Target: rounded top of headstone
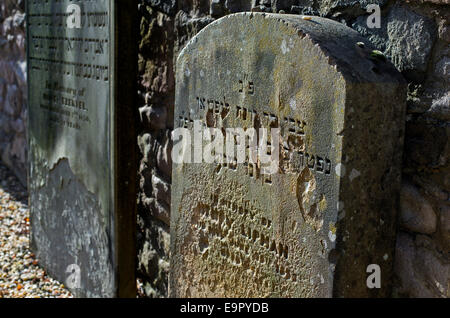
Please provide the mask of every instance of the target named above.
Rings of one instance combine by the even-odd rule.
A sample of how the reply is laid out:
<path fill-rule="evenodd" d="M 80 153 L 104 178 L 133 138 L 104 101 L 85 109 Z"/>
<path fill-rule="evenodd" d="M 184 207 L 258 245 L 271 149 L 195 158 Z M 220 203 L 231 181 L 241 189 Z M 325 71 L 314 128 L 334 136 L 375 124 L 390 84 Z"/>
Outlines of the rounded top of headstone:
<path fill-rule="evenodd" d="M 193 38 L 189 42 L 181 52 L 179 58 L 186 54 L 194 54 L 197 49 L 196 42 L 208 43 L 214 46 L 214 42 L 223 41 L 221 34 L 235 33 L 237 36 L 246 34 L 245 39 L 250 37 L 260 42 L 259 48 L 273 49 L 274 42 L 281 37 L 274 33 L 281 33 L 286 36 L 278 47 L 279 51 L 273 53 L 285 54 L 293 45 L 293 41 L 308 41 L 311 48 L 316 47 L 320 51 L 311 51 L 311 56 L 322 57 L 340 73 L 347 82 L 372 83 L 386 82 L 405 84 L 404 79 L 391 62 L 366 39 L 356 31 L 340 23 L 330 19 L 313 16 L 249 12 L 228 15 L 217 20 L 205 27 Z M 285 56 L 289 60 L 295 52 L 291 52 Z M 231 42 L 230 47 L 236 43 Z"/>

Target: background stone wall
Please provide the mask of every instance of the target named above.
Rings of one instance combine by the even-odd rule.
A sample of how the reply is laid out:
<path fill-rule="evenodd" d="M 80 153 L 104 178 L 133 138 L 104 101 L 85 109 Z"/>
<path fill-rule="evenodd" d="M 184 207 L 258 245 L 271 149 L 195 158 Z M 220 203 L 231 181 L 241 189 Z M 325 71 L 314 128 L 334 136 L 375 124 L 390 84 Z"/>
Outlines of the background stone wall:
<path fill-rule="evenodd" d="M 211 22 L 227 14 L 244 11 L 273 12 L 319 15 L 337 20 L 357 30 L 388 56 L 409 82 L 407 126 L 404 160 L 404 178 L 401 199 L 395 266 L 396 278 L 394 296 L 425 297 L 450 297 L 450 142 L 450 0 L 361 0 L 165 0 L 140 0 L 139 7 L 141 22 L 139 69 L 141 129 L 139 144 L 141 152 L 138 233 L 138 276 L 142 284 L 142 290 L 148 297 L 163 297 L 167 295 L 169 252 L 170 186 L 171 182 L 169 133 L 173 127 L 174 85 L 174 63 L 177 55 L 190 38 Z M 367 27 L 368 14 L 366 10 L 368 4 L 378 4 L 381 8 L 381 29 L 371 29 Z"/>
<path fill-rule="evenodd" d="M 0 3 L 0 158 L 6 165 L 10 167 L 24 185 L 26 184 L 26 162 L 27 158 L 26 125 L 27 101 L 26 78 L 25 28 L 25 18 L 24 11 L 25 7 L 24 0 L 1 0 Z"/>

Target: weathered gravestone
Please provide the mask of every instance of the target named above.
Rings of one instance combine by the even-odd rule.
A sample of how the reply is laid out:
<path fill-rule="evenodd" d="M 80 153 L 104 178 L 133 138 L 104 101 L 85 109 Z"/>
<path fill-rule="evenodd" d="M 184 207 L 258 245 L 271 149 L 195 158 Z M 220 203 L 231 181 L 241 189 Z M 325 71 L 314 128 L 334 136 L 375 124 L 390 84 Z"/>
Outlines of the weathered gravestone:
<path fill-rule="evenodd" d="M 40 262 L 50 274 L 70 288 L 77 297 L 125 297 L 135 295 L 134 263 L 135 255 L 135 205 L 136 143 L 134 105 L 136 61 L 134 17 L 136 9 L 132 0 L 110 1 L 28 0 L 27 7 L 29 106 L 29 186 L 31 215 L 32 247 Z"/>
<path fill-rule="evenodd" d="M 175 120 L 176 126 L 191 132 L 192 143 L 181 133 L 174 134 L 174 157 L 180 155 L 173 167 L 171 237 L 171 260 L 170 295 L 176 297 L 244 296 L 249 297 L 315 297 L 388 296 L 391 282 L 391 270 L 395 240 L 395 222 L 403 139 L 405 103 L 405 84 L 400 74 L 356 32 L 341 24 L 324 18 L 274 14 L 246 13 L 227 16 L 209 25 L 187 44 L 177 59 Z M 279 157 L 274 170 L 267 169 L 272 162 L 265 163 L 247 152 L 243 161 L 227 151 L 222 162 L 207 163 L 198 159 L 212 150 L 206 146 L 222 132 L 224 147 L 236 150 L 245 143 L 242 135 L 228 134 L 228 129 L 239 127 L 257 132 L 259 151 L 265 143 L 268 147 L 261 154 L 273 155 L 279 145 Z M 208 136 L 204 127 L 218 129 L 198 144 L 199 136 Z M 247 137 L 245 149 L 254 151 L 256 145 Z M 376 288 L 378 275 L 377 264 L 381 270 L 381 288 Z M 211 154 L 221 158 L 220 146 Z M 279 128 L 279 140 L 271 133 Z"/>

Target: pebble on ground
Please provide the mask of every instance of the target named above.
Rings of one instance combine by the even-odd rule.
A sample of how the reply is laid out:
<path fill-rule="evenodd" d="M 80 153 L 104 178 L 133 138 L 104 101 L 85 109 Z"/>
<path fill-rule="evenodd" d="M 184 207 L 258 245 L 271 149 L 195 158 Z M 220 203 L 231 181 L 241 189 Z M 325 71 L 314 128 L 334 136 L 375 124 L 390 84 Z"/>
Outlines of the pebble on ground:
<path fill-rule="evenodd" d="M 39 267 L 39 260 L 36 259 L 29 247 L 30 223 L 26 189 L 22 186 L 12 172 L 8 169 L 0 162 L 0 298 L 72 298 L 70 292 L 59 282 L 49 277 L 42 268 Z"/>

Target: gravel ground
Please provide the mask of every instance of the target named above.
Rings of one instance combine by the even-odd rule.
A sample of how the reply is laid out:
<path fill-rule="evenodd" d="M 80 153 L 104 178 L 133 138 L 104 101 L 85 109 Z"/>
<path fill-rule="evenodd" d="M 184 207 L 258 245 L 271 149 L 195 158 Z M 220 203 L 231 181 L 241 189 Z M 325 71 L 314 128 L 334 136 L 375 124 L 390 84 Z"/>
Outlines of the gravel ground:
<path fill-rule="evenodd" d="M 30 231 L 29 220 L 29 212 L 27 204 L 27 192 L 14 175 L 0 161 L 0 298 L 71 298 L 72 296 L 68 290 L 66 290 L 62 284 L 48 276 L 43 269 L 38 266 L 39 262 L 32 253 L 29 248 L 29 235 Z"/>

